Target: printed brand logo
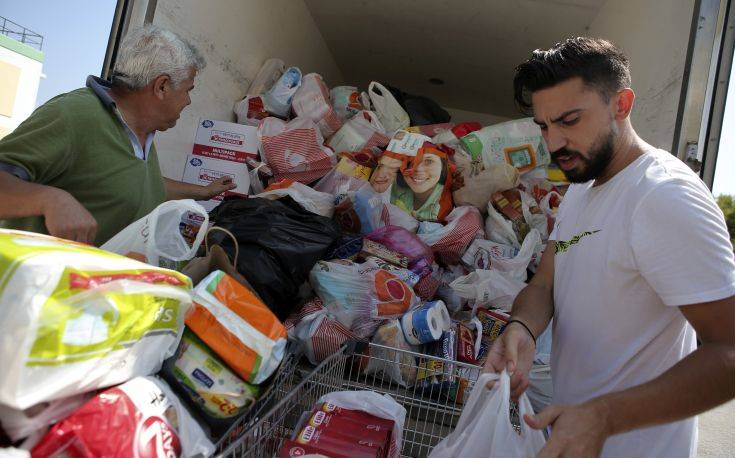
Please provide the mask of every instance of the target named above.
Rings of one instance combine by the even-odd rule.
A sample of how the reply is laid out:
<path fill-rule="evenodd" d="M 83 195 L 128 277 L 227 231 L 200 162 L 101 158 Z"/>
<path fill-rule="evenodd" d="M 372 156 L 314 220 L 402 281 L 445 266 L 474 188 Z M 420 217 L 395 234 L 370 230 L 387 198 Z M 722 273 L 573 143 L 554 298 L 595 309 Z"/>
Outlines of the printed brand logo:
<path fill-rule="evenodd" d="M 316 429 L 312 426 L 306 426 L 303 431 L 300 437 L 304 440 L 302 441 L 308 442 L 312 440 L 315 432 L 316 432 Z"/>
<path fill-rule="evenodd" d="M 209 183 L 215 181 L 220 178 L 227 176 L 234 179 L 232 175 L 218 171 L 206 169 L 200 169 L 198 177 L 200 181 Z"/>
<path fill-rule="evenodd" d="M 189 161 L 191 165 L 196 167 L 201 166 L 203 162 L 199 159 L 197 158 L 193 158 Z"/>
<path fill-rule="evenodd" d="M 306 455 L 306 450 L 300 447 L 294 446 L 289 451 L 289 456 L 292 457 L 301 457 L 305 455 Z"/>
<path fill-rule="evenodd" d="M 137 435 L 135 457 L 156 457 L 175 458 L 181 455 L 181 445 L 179 439 L 167 423 L 160 417 L 153 416 L 148 418 L 138 427 Z"/>
<path fill-rule="evenodd" d="M 324 421 L 326 417 L 326 413 L 322 411 L 319 411 L 314 414 L 312 421 L 313 426 L 317 426 L 321 425 Z"/>
<path fill-rule="evenodd" d="M 201 125 L 205 128 L 210 128 L 215 124 L 210 120 L 204 120 Z"/>
<path fill-rule="evenodd" d="M 600 230 L 593 231 L 586 231 L 574 236 L 573 238 L 568 241 L 555 241 L 555 254 L 567 252 L 570 247 L 578 243 L 583 238 L 590 235 L 600 232 Z"/>
<path fill-rule="evenodd" d="M 214 381 L 202 371 L 201 370 L 197 368 L 192 372 L 192 376 L 208 388 L 210 388 L 214 385 Z"/>
<path fill-rule="evenodd" d="M 243 135 L 228 132 L 220 131 L 213 131 L 209 139 L 213 142 L 222 143 L 224 144 L 242 146 L 245 140 Z"/>

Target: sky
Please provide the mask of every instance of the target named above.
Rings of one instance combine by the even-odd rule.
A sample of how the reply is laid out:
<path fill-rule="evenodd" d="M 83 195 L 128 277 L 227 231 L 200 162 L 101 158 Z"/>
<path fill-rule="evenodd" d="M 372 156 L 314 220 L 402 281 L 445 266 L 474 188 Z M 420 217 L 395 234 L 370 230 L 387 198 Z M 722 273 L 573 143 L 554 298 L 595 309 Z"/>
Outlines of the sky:
<path fill-rule="evenodd" d="M 116 0 L 34 0 L 30 1 L 3 1 L 0 7 L 0 15 L 13 21 L 44 36 L 43 50 L 45 54 L 43 69 L 46 78 L 41 80 L 37 101 L 37 106 L 42 104 L 54 96 L 83 86 L 87 75 L 100 75 L 110 31 Z M 735 68 L 729 86 L 729 99 L 726 107 L 713 190 L 713 194 L 735 194 Z"/>
<path fill-rule="evenodd" d="M 47 0 L 13 1 L 8 0 L 0 2 L 0 15 L 45 37 L 42 50 L 45 54 L 42 73 L 47 76 L 40 82 L 37 100 L 37 107 L 56 95 L 85 86 L 85 78 L 91 74 L 99 76 L 101 72 L 116 4 L 117 0 Z"/>

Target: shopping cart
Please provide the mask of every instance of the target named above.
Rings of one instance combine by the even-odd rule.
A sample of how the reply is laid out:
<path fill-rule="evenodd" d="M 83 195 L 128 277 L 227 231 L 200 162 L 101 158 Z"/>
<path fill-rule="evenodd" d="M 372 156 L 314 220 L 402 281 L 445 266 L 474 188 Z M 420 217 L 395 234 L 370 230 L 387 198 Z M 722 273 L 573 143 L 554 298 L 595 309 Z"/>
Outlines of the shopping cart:
<path fill-rule="evenodd" d="M 221 453 L 224 457 L 271 457 L 276 456 L 284 440 L 292 436 L 302 413 L 312 408 L 316 401 L 326 393 L 343 390 L 371 390 L 379 393 L 388 394 L 405 407 L 407 412 L 401 455 L 405 457 L 425 457 L 437 443 L 454 429 L 465 402 L 481 371 L 480 367 L 445 359 L 379 345 L 350 343 L 326 359 L 313 370 L 293 371 L 290 378 L 277 385 L 273 398 L 278 400 L 250 428 L 246 430 Z M 435 377 L 444 381 L 427 387 L 417 385 L 411 388 L 402 387 L 386 375 L 385 369 L 366 375 L 364 370 L 372 361 L 372 366 L 386 369 L 396 365 L 401 369 L 428 379 Z"/>
<path fill-rule="evenodd" d="M 264 391 L 258 399 L 245 414 L 234 423 L 216 444 L 217 447 L 216 454 L 220 454 L 234 443 L 240 441 L 241 437 L 249 432 L 267 410 L 283 398 L 284 386 L 292 384 L 295 377 L 301 355 L 292 344 L 288 344 L 285 355 L 278 369 L 266 387 Z"/>

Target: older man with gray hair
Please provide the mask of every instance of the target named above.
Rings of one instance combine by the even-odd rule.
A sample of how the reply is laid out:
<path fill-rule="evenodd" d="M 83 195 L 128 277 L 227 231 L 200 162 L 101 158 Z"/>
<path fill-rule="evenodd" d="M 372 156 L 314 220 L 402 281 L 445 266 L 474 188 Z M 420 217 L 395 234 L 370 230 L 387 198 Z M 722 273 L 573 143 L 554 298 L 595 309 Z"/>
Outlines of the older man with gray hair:
<path fill-rule="evenodd" d="M 190 198 L 206 200 L 234 187 L 231 181 L 222 179 L 203 187 L 162 178 L 153 140 L 155 132 L 167 130 L 175 125 L 183 109 L 191 103 L 189 92 L 193 89 L 196 74 L 206 64 L 194 47 L 171 32 L 155 26 L 150 25 L 130 32 L 122 42 L 110 83 L 90 75 L 84 88 L 59 95 L 40 107 L 13 132 L 0 141 L 0 227 L 45 233 L 85 243 L 102 244 L 132 222 L 144 216 L 164 200 Z"/>

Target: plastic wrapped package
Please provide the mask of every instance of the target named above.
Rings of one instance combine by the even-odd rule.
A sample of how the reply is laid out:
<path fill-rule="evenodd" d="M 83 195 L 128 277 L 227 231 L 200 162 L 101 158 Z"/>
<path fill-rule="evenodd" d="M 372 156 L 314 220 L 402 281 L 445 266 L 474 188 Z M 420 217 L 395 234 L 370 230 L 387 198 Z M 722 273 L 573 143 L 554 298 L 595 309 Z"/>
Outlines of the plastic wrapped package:
<path fill-rule="evenodd" d="M 266 380 L 278 367 L 284 355 L 287 335 L 284 326 L 272 312 L 248 289 L 221 271 L 215 271 L 205 278 L 194 290 L 193 296 L 195 303 L 194 309 L 186 320 L 186 325 L 231 367 L 243 380 L 255 384 L 259 384 Z"/>
<path fill-rule="evenodd" d="M 268 117 L 262 121 L 258 128 L 258 136 L 261 141 L 261 156 L 273 171 L 275 180 L 290 179 L 308 184 L 326 175 L 336 165 L 336 157 L 330 148 L 323 145 L 324 139 L 319 129 L 313 121 L 307 118 L 298 117 L 288 122 L 272 117 Z"/>
<path fill-rule="evenodd" d="M 439 123 L 424 125 L 413 125 L 405 129 L 406 131 L 414 133 L 418 133 L 430 137 L 434 137 L 440 134 L 448 131 L 452 129 L 456 124 L 449 122 L 442 122 L 444 123 Z"/>
<path fill-rule="evenodd" d="M 12 408 L 23 410 L 37 404 L 119 384 L 136 376 L 155 373 L 166 358 L 173 354 L 183 331 L 184 317 L 191 305 L 191 282 L 186 276 L 174 271 L 158 268 L 89 246 L 52 237 L 18 231 L 0 230 L 0 275 L 6 279 L 0 289 L 0 306 L 4 311 L 4 319 L 0 321 L 0 360 L 4 363 L 0 375 L 0 403 Z"/>
<path fill-rule="evenodd" d="M 192 259 L 195 255 L 204 238 L 204 231 L 198 231 L 193 241 L 188 240 L 182 232 L 182 226 L 193 220 L 198 221 L 200 227 L 208 227 L 208 215 L 206 211 L 201 205 L 190 199 L 168 201 L 159 205 L 146 216 L 132 223 L 100 247 L 104 250 L 123 255 L 158 267 L 175 268 L 179 267 L 178 262 Z"/>
<path fill-rule="evenodd" d="M 216 449 L 204 432 L 164 381 L 154 377 L 137 377 L 128 382 L 99 394 L 85 404 L 70 416 L 55 425 L 49 433 L 31 450 L 32 456 L 69 456 L 74 457 L 97 456 L 136 456 L 157 458 L 211 456 Z"/>
<path fill-rule="evenodd" d="M 508 164 L 504 163 L 487 166 L 481 159 L 473 160 L 461 147 L 455 151 L 454 160 L 457 167 L 457 172 L 453 189 L 453 198 L 457 206 L 471 205 L 484 212 L 490 199 L 495 192 L 504 191 L 515 187 L 519 184 L 520 174 L 516 168 Z"/>
<path fill-rule="evenodd" d="M 506 273 L 490 269 L 492 270 L 477 270 L 452 282 L 450 286 L 458 295 L 468 300 L 474 311 L 480 308 L 496 308 L 508 312 L 512 309 L 513 302 L 518 294 L 526 285 L 524 282 L 520 281 Z"/>
<path fill-rule="evenodd" d="M 382 419 L 389 420 L 393 422 L 394 427 L 390 435 L 390 446 L 387 454 L 387 458 L 398 458 L 402 449 L 402 444 L 403 432 L 406 420 L 406 411 L 404 407 L 398 403 L 390 396 L 386 394 L 381 394 L 371 391 L 340 391 L 326 394 L 317 401 L 317 406 L 326 403 L 331 405 L 330 410 L 335 407 L 355 411 L 360 411 Z"/>
<path fill-rule="evenodd" d="M 417 220 L 399 208 L 385 201 L 383 196 L 375 192 L 369 184 L 362 187 L 348 198 L 342 201 L 335 209 L 335 218 L 344 230 L 353 233 L 367 234 L 381 227 L 392 225 L 402 227 L 410 232 L 416 232 L 419 224 Z"/>
<path fill-rule="evenodd" d="M 350 86 L 338 86 L 331 89 L 330 96 L 334 110 L 337 115 L 342 121 L 346 121 L 354 116 L 359 112 L 365 109 L 360 100 L 360 95 L 356 87 Z"/>
<path fill-rule="evenodd" d="M 547 166 L 550 162 L 550 155 L 543 139 L 539 126 L 535 124 L 530 117 L 489 126 L 467 135 L 460 139 L 461 144 L 474 160 L 481 158 L 486 166 L 491 166 L 496 164 L 507 163 L 515 167 L 522 173 L 530 171 L 537 167 Z"/>
<path fill-rule="evenodd" d="M 260 392 L 260 388 L 244 381 L 228 368 L 226 364 L 193 333 L 187 329 L 175 355 L 165 362 L 160 374 L 190 409 L 195 416 L 202 419 L 211 435 L 218 437 L 225 433 L 238 418 L 257 398 Z"/>
<path fill-rule="evenodd" d="M 399 320 L 393 319 L 378 328 L 372 339 L 372 343 L 401 350 L 401 352 L 377 347 L 367 347 L 370 354 L 364 369 L 365 375 L 375 375 L 382 373 L 400 386 L 409 388 L 413 386 L 416 380 L 417 370 L 415 356 L 403 351 L 419 352 L 419 348 L 408 343 L 405 337 Z"/>
<path fill-rule="evenodd" d="M 419 225 L 418 237 L 431 247 L 437 258 L 446 265 L 454 265 L 458 263 L 473 240 L 484 237 L 483 220 L 479 211 L 475 207 L 465 206 L 455 208 L 447 218 L 447 224 L 443 226 L 423 223 Z"/>
<path fill-rule="evenodd" d="M 282 75 L 271 88 L 262 94 L 261 96 L 267 111 L 275 116 L 286 119 L 289 115 L 294 95 L 299 88 L 302 82 L 302 73 L 297 67 L 289 67 Z"/>
<path fill-rule="evenodd" d="M 306 281 L 313 266 L 331 250 L 342 234 L 336 222 L 306 210 L 287 196 L 275 201 L 257 198 L 226 200 L 211 213 L 211 219 L 215 224 L 232 232 L 236 238 L 239 252 L 236 268 L 248 281 L 266 305 L 281 319 L 286 319 L 296 305 L 300 286 Z M 234 243 L 217 232 L 210 235 L 210 239 L 221 246 L 233 257 L 236 250 Z"/>
<path fill-rule="evenodd" d="M 431 267 L 434 261 L 434 255 L 431 249 L 415 234 L 401 227 L 389 225 L 377 229 L 365 236 L 365 239 L 374 241 L 383 245 L 389 249 L 408 257 L 408 268 L 421 277 L 431 274 Z"/>
<path fill-rule="evenodd" d="M 337 166 L 314 185 L 314 190 L 329 194 L 333 196 L 335 202 L 341 202 L 346 197 L 348 193 L 356 191 L 367 184 L 372 172 L 371 168 L 358 163 L 346 154 L 340 154 L 340 158 Z"/>
<path fill-rule="evenodd" d="M 358 340 L 357 336 L 345 326 L 330 315 L 319 298 L 315 298 L 305 304 L 300 311 L 292 315 L 287 321 L 286 325 L 289 330 L 289 339 L 298 342 L 308 360 L 315 365 L 319 363 L 331 355 L 339 351 L 343 344 L 351 340 Z"/>
<path fill-rule="evenodd" d="M 292 103 L 292 109 L 296 116 L 305 117 L 311 119 L 319 128 L 322 134 L 325 138 L 329 138 L 342 127 L 342 121 L 333 108 L 331 103 L 329 90 L 325 84 L 321 75 L 314 73 L 309 73 L 303 77 L 301 85 L 294 95 Z"/>
<path fill-rule="evenodd" d="M 432 142 L 436 144 L 444 144 L 452 147 L 456 147 L 460 144 L 460 139 L 465 136 L 482 128 L 481 124 L 476 122 L 465 122 L 452 126 L 450 128 L 434 134 L 432 137 Z M 426 135 L 430 135 L 428 133 L 422 132 Z"/>
<path fill-rule="evenodd" d="M 344 123 L 342 127 L 328 140 L 327 145 L 333 149 L 337 153 L 353 151 L 359 151 L 367 149 L 378 149 L 383 148 L 389 143 L 390 139 L 385 133 L 385 128 L 380 122 L 377 115 L 370 111 L 363 110 L 356 114 Z"/>
<path fill-rule="evenodd" d="M 352 331 L 360 338 L 369 338 L 374 332 L 383 320 L 399 317 L 411 308 L 417 306 L 419 302 L 412 289 L 395 275 L 381 268 L 376 264 L 368 262 L 361 264 L 343 260 L 329 262 L 320 260 L 310 274 L 310 283 L 331 315 Z"/>
<path fill-rule="evenodd" d="M 451 191 L 453 184 L 452 180 L 455 173 L 455 166 L 449 159 L 449 154 L 430 143 L 430 137 L 405 131 L 398 131 L 392 138 L 383 156 L 399 161 L 399 173 L 394 174 L 394 181 L 390 187 L 390 202 L 420 221 L 443 221 L 451 211 L 453 206 Z"/>
<path fill-rule="evenodd" d="M 301 183 L 290 180 L 283 180 L 272 184 L 261 193 L 253 197 L 275 200 L 285 196 L 289 196 L 306 210 L 319 215 L 330 218 L 334 215 L 334 204 L 332 195 L 318 191 Z"/>

